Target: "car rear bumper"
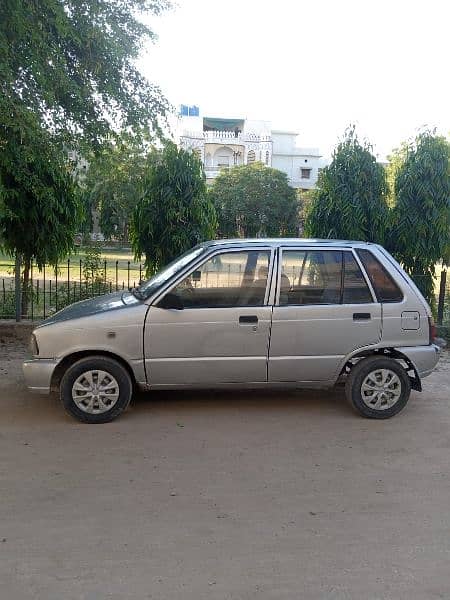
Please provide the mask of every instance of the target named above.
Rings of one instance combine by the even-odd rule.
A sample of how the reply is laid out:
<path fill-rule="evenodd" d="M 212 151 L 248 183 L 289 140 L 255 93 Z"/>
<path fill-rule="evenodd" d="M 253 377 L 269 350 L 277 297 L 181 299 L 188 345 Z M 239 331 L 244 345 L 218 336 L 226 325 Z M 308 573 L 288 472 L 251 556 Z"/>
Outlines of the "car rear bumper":
<path fill-rule="evenodd" d="M 407 356 L 413 364 L 418 374 L 421 379 L 430 375 L 437 365 L 441 352 L 441 348 L 435 344 L 425 346 L 403 347 L 396 348 L 397 351 Z"/>
<path fill-rule="evenodd" d="M 58 361 L 54 359 L 32 359 L 24 362 L 23 365 L 23 371 L 27 387 L 34 392 L 44 394 L 49 394 L 51 390 L 51 382 L 53 373 L 58 363 Z"/>

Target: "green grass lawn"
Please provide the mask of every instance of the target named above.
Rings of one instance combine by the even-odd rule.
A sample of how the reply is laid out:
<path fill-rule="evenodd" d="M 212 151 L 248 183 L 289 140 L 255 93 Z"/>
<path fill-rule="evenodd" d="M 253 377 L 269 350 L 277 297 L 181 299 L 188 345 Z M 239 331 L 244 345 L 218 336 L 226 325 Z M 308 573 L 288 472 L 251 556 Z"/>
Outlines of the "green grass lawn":
<path fill-rule="evenodd" d="M 128 262 L 130 270 L 130 283 L 132 284 L 134 279 L 137 285 L 139 277 L 139 262 L 135 262 L 131 249 L 127 248 L 109 248 L 102 249 L 102 272 L 104 269 L 104 261 L 106 261 L 106 277 L 108 281 L 115 281 L 116 275 L 116 261 L 117 263 L 117 273 L 119 282 L 124 282 L 127 286 L 128 278 Z M 70 279 L 79 279 L 79 262 L 85 258 L 86 254 L 86 250 L 81 247 L 79 249 L 60 262 L 60 271 L 62 277 L 67 277 L 67 260 L 70 260 Z M 0 251 L 0 278 L 11 278 L 13 275 L 12 269 L 14 265 L 14 259 L 8 256 Z M 52 270 L 48 268 L 46 270 L 46 277 L 53 277 Z M 43 276 L 35 268 L 33 276 L 39 278 Z"/>

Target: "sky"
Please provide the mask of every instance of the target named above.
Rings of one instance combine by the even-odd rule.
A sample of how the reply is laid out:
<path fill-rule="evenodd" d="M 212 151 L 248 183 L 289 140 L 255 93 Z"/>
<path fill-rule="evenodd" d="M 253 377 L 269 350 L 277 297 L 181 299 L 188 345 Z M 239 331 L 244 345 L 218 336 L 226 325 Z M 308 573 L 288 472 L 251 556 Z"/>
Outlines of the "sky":
<path fill-rule="evenodd" d="M 348 125 L 355 122 L 359 133 L 373 144 L 375 153 L 381 160 L 403 141 L 414 136 L 422 126 L 436 127 L 444 135 L 450 134 L 450 0 L 444 0 L 278 0 L 178 0 L 176 8 L 161 16 L 146 19 L 158 36 L 156 43 L 146 49 L 138 65 L 150 81 L 159 85 L 170 102 L 177 107 L 181 103 L 199 105 L 203 116 L 236 117 L 271 121 L 273 128 L 299 131 L 299 146 L 318 147 L 324 156 L 328 156 Z"/>

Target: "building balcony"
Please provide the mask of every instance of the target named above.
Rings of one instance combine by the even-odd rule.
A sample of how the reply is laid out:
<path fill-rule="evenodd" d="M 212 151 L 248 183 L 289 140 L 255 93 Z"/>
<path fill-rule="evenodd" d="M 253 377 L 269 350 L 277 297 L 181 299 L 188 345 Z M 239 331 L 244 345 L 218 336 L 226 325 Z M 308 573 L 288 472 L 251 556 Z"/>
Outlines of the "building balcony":
<path fill-rule="evenodd" d="M 206 143 L 227 144 L 263 143 L 271 142 L 271 135 L 260 136 L 256 134 L 230 131 L 204 131 L 198 132 L 184 131 L 181 136 L 183 138 L 188 138 L 198 140 L 202 140 Z"/>
<path fill-rule="evenodd" d="M 222 171 L 227 170 L 228 170 L 234 166 L 239 166 L 237 165 L 215 165 L 211 166 L 204 166 L 204 171 L 207 179 L 211 179 L 217 177 Z"/>

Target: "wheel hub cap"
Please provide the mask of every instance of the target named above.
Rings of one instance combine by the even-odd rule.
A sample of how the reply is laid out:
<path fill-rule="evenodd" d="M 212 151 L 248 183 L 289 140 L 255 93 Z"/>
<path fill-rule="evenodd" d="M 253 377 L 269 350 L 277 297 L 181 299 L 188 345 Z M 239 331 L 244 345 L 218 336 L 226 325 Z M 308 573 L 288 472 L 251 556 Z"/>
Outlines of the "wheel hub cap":
<path fill-rule="evenodd" d="M 109 411 L 117 402 L 120 393 L 119 386 L 115 378 L 108 372 L 101 370 L 90 370 L 85 372 L 76 379 L 72 387 L 72 398 L 78 408 L 84 412 L 91 414 L 100 414 Z"/>
<path fill-rule="evenodd" d="M 361 396 L 364 403 L 370 408 L 377 410 L 385 410 L 390 408 L 401 398 L 402 386 L 400 379 L 396 373 L 389 369 L 378 369 L 369 373 L 363 381 L 361 388 Z"/>

